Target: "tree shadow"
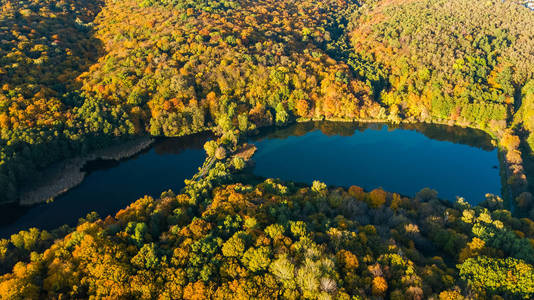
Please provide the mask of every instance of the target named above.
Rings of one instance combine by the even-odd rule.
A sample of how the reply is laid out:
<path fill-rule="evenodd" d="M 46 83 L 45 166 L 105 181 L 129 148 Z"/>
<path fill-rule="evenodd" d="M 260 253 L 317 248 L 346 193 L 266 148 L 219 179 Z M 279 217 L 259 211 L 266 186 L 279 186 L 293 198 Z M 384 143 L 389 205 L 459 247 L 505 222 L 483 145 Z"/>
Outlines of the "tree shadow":
<path fill-rule="evenodd" d="M 0 125 L 2 135 L 0 142 L 0 203 L 16 202 L 20 189 L 31 183 L 40 176 L 40 170 L 58 161 L 78 154 L 86 145 L 88 138 L 71 139 L 78 134 L 67 128 L 80 124 L 65 124 L 72 123 L 73 107 L 82 105 L 84 101 L 80 91 L 81 83 L 77 81 L 78 76 L 89 69 L 104 54 L 104 45 L 96 36 L 96 29 L 93 22 L 102 9 L 105 2 L 100 0 L 67 0 L 63 1 L 41 0 L 2 2 L 0 17 L 0 118 L 5 121 Z"/>
<path fill-rule="evenodd" d="M 76 82 L 76 78 L 84 72 L 104 54 L 104 49 L 102 41 L 95 37 L 95 29 L 92 22 L 101 10 L 104 2 L 99 0 L 93 1 L 83 1 L 69 0 L 64 2 L 48 1 L 32 2 L 28 1 L 10 2 L 2 7 L 4 11 L 0 20 L 0 57 L 0 82 L 7 87 L 4 91 L 9 100 L 18 102 L 19 107 L 24 108 L 41 98 L 56 98 L 65 103 L 68 107 L 72 105 L 66 95 L 80 87 L 80 83 Z"/>

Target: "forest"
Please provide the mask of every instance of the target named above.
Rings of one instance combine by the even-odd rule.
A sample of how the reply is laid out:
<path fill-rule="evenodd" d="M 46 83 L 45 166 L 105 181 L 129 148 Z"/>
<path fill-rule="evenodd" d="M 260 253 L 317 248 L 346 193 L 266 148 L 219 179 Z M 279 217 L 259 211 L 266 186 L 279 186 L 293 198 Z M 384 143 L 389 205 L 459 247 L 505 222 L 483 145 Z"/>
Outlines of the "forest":
<path fill-rule="evenodd" d="M 517 195 L 527 187 L 522 158 L 531 156 L 533 143 L 533 41 L 532 16 L 529 10 L 512 2 L 493 1 L 490 6 L 478 1 L 465 5 L 464 0 L 395 2 L 319 1 L 74 1 L 13 1 L 3 0 L 0 22 L 0 78 L 2 85 L 0 100 L 1 147 L 0 180 L 1 202 L 15 202 L 23 188 L 53 163 L 140 135 L 177 136 L 209 130 L 221 132 L 237 129 L 245 135 L 262 126 L 283 125 L 298 119 L 384 120 L 392 122 L 427 122 L 455 124 L 483 129 L 497 138 L 508 135 L 518 136 L 527 146 L 502 145 L 509 154 L 510 177 Z M 469 11 L 477 11 L 480 15 L 472 16 Z"/>
<path fill-rule="evenodd" d="M 517 1 L 417 0 L 122 0 L 0 0 L 0 204 L 12 203 L 54 164 L 141 136 L 176 137 L 210 130 L 221 139 L 207 145 L 206 175 L 191 180 L 183 191 L 164 192 L 158 200 L 146 196 L 111 217 L 90 214 L 75 228 L 64 227 L 48 232 L 33 228 L 0 241 L 0 299 L 51 298 L 224 298 L 231 294 L 244 298 L 338 298 L 451 299 L 500 297 L 505 299 L 534 297 L 534 201 L 534 12 Z M 435 123 L 476 128 L 489 133 L 498 143 L 504 184 L 503 199 L 491 195 L 481 206 L 472 207 L 462 201 L 452 204 L 439 200 L 431 190 L 424 190 L 414 198 L 403 197 L 393 191 L 327 187 L 319 182 L 306 186 L 266 179 L 251 183 L 239 174 L 247 160 L 231 154 L 238 150 L 240 137 L 254 134 L 261 128 L 311 120 L 377 121 L 395 123 Z M 504 201 L 511 202 L 520 214 L 505 209 Z"/>
<path fill-rule="evenodd" d="M 180 195 L 170 191 L 163 192 L 160 198 L 143 197 L 117 213 L 104 219 L 93 213 L 80 220 L 75 229 L 65 227 L 49 232 L 32 228 L 0 241 L 0 263 L 4 270 L 13 270 L 0 277 L 0 297 L 7 299 L 66 298 L 204 299 L 269 299 L 275 298 L 296 299 L 469 299 L 531 299 L 534 295 L 534 222 L 528 218 L 519 219 L 503 208 L 503 199 L 491 195 L 479 206 L 473 207 L 461 199 L 455 203 L 437 199 L 435 190 L 423 189 L 413 199 L 379 189 L 366 192 L 356 185 L 349 188 L 330 188 L 317 180 L 309 187 L 267 178 L 252 184 L 243 183 L 238 171 L 247 163 L 247 147 L 232 153 L 232 143 L 218 143 L 206 142 L 206 150 L 217 162 L 204 177 L 194 177 Z"/>

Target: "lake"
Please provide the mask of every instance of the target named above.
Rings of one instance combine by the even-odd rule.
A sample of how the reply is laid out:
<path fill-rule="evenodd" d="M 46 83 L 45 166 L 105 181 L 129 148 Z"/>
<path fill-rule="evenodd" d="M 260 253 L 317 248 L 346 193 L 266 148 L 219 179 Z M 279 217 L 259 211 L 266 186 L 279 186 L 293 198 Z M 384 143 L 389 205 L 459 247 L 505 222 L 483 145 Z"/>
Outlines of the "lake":
<path fill-rule="evenodd" d="M 333 186 L 344 186 L 357 185 L 369 190 L 379 187 L 411 197 L 425 186 L 439 191 L 438 197 L 453 201 L 460 195 L 473 205 L 483 200 L 486 193 L 501 194 L 501 184 L 497 151 L 488 135 L 481 131 L 450 126 L 416 124 L 402 125 L 366 124 L 323 122 L 297 123 L 286 128 L 261 130 L 260 135 L 247 139 L 259 147 L 254 157 L 255 165 L 251 172 L 258 176 L 271 177 L 305 183 L 319 180 Z M 89 174 L 81 184 L 48 204 L 41 204 L 28 208 L 12 207 L 1 212 L 0 237 L 7 237 L 13 233 L 33 227 L 50 230 L 65 224 L 76 225 L 78 219 L 95 210 L 102 217 L 115 213 L 146 194 L 157 197 L 164 191 L 171 189 L 177 192 L 184 187 L 184 179 L 191 178 L 206 157 L 202 146 L 211 136 L 207 134 L 199 134 L 187 137 L 160 139 L 149 149 L 129 159 L 122 161 L 94 161 L 85 167 Z"/>
<path fill-rule="evenodd" d="M 438 125 L 408 125 L 396 126 L 380 124 L 360 124 L 320 122 L 316 123 L 303 123 L 267 134 L 253 142 L 257 145 L 258 149 L 254 157 L 256 164 L 254 173 L 262 176 L 307 183 L 319 180 L 330 185 L 347 187 L 357 185 L 369 190 L 380 187 L 385 190 L 411 196 L 426 187 L 437 190 L 440 198 L 455 201 L 457 196 L 463 197 L 472 204 L 476 204 L 484 200 L 486 193 L 501 195 L 501 183 L 497 150 L 491 143 L 490 137 L 478 130 Z"/>

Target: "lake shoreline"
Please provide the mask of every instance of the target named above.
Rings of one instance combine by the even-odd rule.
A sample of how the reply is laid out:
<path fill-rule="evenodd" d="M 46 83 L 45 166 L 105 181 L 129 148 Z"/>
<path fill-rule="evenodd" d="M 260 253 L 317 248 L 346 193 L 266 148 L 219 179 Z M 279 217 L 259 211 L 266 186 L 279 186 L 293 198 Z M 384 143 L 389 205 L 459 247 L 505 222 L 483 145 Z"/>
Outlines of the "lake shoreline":
<path fill-rule="evenodd" d="M 496 146 L 498 150 L 499 171 L 501 175 L 501 180 L 502 196 L 505 202 L 511 207 L 514 205 L 515 198 L 522 192 L 529 192 L 528 188 L 524 188 L 517 190 L 513 189 L 509 182 L 513 178 L 513 174 L 510 163 L 506 160 L 507 149 L 501 146 L 500 143 L 502 137 L 502 133 L 492 131 L 490 129 L 457 122 L 451 120 L 447 121 L 429 120 L 431 121 L 420 121 L 405 119 L 395 122 L 389 119 L 380 119 L 340 118 L 329 118 L 324 117 L 320 118 L 298 118 L 295 122 L 301 123 L 321 121 L 355 123 L 370 123 L 393 124 L 416 124 L 420 123 L 425 124 L 430 124 L 450 126 L 457 126 L 463 128 L 469 128 L 482 131 L 488 134 L 492 139 L 496 141 Z M 525 173 L 521 173 L 525 176 L 525 180 L 524 186 L 528 186 L 528 180 Z"/>
<path fill-rule="evenodd" d="M 428 168 L 424 167 L 415 173 L 406 175 L 406 165 L 412 166 L 410 170 L 432 165 L 434 161 L 416 162 L 428 156 L 424 154 L 426 147 L 409 147 L 410 152 L 424 152 L 420 155 L 407 155 L 405 145 L 437 146 L 438 153 L 452 153 L 450 149 L 459 149 L 458 156 L 453 162 L 460 161 L 472 151 L 458 145 L 473 147 L 484 156 L 476 156 L 482 159 L 488 156 L 489 136 L 481 131 L 422 124 L 418 126 L 381 123 L 338 123 L 325 121 L 323 122 L 295 123 L 285 127 L 266 126 L 260 131 L 250 132 L 250 140 L 243 135 L 239 139 L 241 145 L 249 143 L 258 147 L 260 156 L 255 156 L 256 167 L 247 172 L 266 178 L 278 178 L 290 182 L 310 183 L 314 180 L 321 180 L 330 186 L 345 187 L 356 185 L 369 191 L 381 186 L 385 190 L 404 195 L 414 195 L 426 186 L 441 192 L 440 198 L 454 203 L 456 195 L 464 195 L 475 202 L 484 200 L 483 192 L 501 194 L 499 179 L 493 181 L 490 187 L 477 191 L 475 196 L 465 194 L 471 191 L 455 181 L 444 186 L 428 179 L 424 184 L 417 183 L 423 173 L 425 179 L 452 174 L 443 164 L 435 164 L 436 171 L 428 173 Z M 183 188 L 182 181 L 191 179 L 205 160 L 204 143 L 214 138 L 212 134 L 194 135 L 177 138 L 155 138 L 155 142 L 130 159 L 114 160 L 132 154 L 145 147 L 140 146 L 143 140 L 123 141 L 121 147 L 112 147 L 92 154 L 92 158 L 101 158 L 89 162 L 80 170 L 81 163 L 76 164 L 74 171 L 56 166 L 56 178 L 49 176 L 48 187 L 62 183 L 66 192 L 50 203 L 28 202 L 26 206 L 16 204 L 6 208 L 3 223 L 5 236 L 33 227 L 51 230 L 64 224 L 75 225 L 77 219 L 85 216 L 88 212 L 95 211 L 101 216 L 113 215 L 136 199 L 148 195 L 155 197 L 168 190 L 179 191 Z M 489 154 L 492 158 L 483 167 L 486 172 L 499 174 L 491 166 L 498 165 L 497 155 Z M 395 184 L 401 178 L 414 178 L 401 185 Z M 75 176 L 86 171 L 85 178 Z M 477 164 L 471 170 L 481 170 Z M 334 153 L 338 156 L 329 156 L 324 153 Z M 309 167 L 311 161 L 318 167 Z M 496 147 L 492 146 L 491 152 L 495 153 Z M 458 169 L 458 165 L 453 163 L 453 169 Z M 472 158 L 465 162 L 478 161 Z M 74 179 L 81 183 L 77 187 Z M 411 161 L 408 165 L 402 161 Z M 145 140 L 152 140 L 145 136 Z"/>
<path fill-rule="evenodd" d="M 33 186 L 22 190 L 19 197 L 18 206 L 29 206 L 50 201 L 82 183 L 87 173 L 83 168 L 88 162 L 100 159 L 107 160 L 119 160 L 131 157 L 150 147 L 156 139 L 147 136 L 143 136 L 132 140 L 94 151 L 86 155 L 65 160 L 57 163 L 45 169 L 41 175 L 41 179 L 33 182 Z"/>
<path fill-rule="evenodd" d="M 119 160 L 131 157 L 147 149 L 156 141 L 157 137 L 146 135 L 125 142 L 101 149 L 95 151 L 82 157 L 77 157 L 61 161 L 45 169 L 42 174 L 41 180 L 36 180 L 34 185 L 21 191 L 18 202 L 10 203 L 20 206 L 27 207 L 53 200 L 54 198 L 63 194 L 82 183 L 88 173 L 82 170 L 85 165 L 89 162 L 101 159 L 106 160 Z M 313 122 L 319 122 L 369 123 L 388 124 L 415 124 L 419 123 L 428 124 L 433 124 L 477 129 L 489 134 L 491 138 L 498 139 L 493 132 L 477 127 L 447 122 L 443 122 L 435 121 L 427 122 L 408 120 L 402 120 L 398 123 L 388 119 L 330 118 L 321 117 L 323 118 L 299 118 L 289 124 Z M 273 128 L 277 128 L 276 124 L 261 127 L 261 129 Z M 257 134 L 251 134 L 252 137 Z"/>
<path fill-rule="evenodd" d="M 392 120 L 388 119 L 372 119 L 350 118 L 324 118 L 298 118 L 294 121 L 297 123 L 316 122 L 322 121 L 346 123 L 368 123 L 391 124 L 427 124 L 434 125 L 457 126 L 463 128 L 469 128 L 479 130 L 484 132 L 488 134 L 493 139 L 499 140 L 498 135 L 494 132 L 490 130 L 476 126 L 449 121 L 437 121 L 433 120 L 429 121 L 413 120 L 406 119 L 396 122 Z"/>

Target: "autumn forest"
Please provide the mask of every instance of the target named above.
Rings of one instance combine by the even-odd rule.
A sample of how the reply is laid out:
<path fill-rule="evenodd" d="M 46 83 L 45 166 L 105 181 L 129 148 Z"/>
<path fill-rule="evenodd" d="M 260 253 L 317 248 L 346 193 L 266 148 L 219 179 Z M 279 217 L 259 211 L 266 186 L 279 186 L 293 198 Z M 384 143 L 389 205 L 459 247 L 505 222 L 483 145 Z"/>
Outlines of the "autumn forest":
<path fill-rule="evenodd" d="M 145 196 L 108 217 L 89 211 L 77 224 L 49 230 L 32 227 L 0 240 L 0 299 L 410 299 L 533 299 L 534 287 L 534 11 L 519 1 L 443 0 L 0 0 L 0 207 L 49 201 L 84 180 L 79 170 L 89 160 L 103 157 L 122 160 L 149 146 L 152 141 L 209 132 L 214 136 L 204 146 L 206 160 L 180 191 L 163 191 L 160 197 Z M 291 124 L 322 121 L 454 126 L 479 130 L 490 137 L 498 151 L 502 195 L 489 194 L 476 206 L 459 197 L 456 202 L 441 199 L 428 187 L 411 196 L 378 188 L 366 190 L 357 184 L 338 188 L 319 181 L 307 184 L 249 175 L 257 148 L 246 140 L 266 128 L 281 129 Z"/>

